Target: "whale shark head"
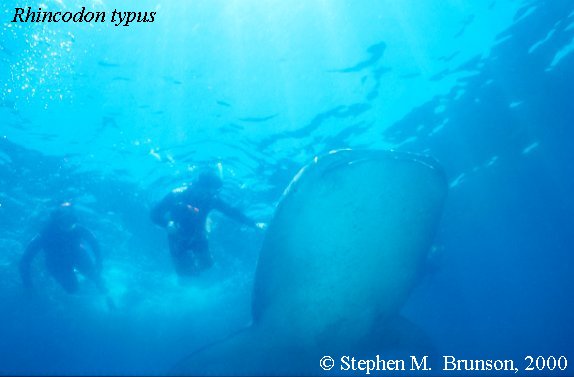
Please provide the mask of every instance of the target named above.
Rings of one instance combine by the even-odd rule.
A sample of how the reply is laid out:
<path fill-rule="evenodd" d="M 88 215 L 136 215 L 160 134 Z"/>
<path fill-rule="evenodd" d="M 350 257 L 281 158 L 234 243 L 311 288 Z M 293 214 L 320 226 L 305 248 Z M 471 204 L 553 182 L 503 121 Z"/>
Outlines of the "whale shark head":
<path fill-rule="evenodd" d="M 319 357 L 328 352 L 342 352 L 388 345 L 390 337 L 394 339 L 398 313 L 421 274 L 440 218 L 447 190 L 445 175 L 436 162 L 426 157 L 391 151 L 363 151 L 341 150 L 316 158 L 296 175 L 281 199 L 266 234 L 258 261 L 253 292 L 253 325 L 231 338 L 195 353 L 178 365 L 174 372 L 188 374 L 286 374 L 317 373 Z"/>

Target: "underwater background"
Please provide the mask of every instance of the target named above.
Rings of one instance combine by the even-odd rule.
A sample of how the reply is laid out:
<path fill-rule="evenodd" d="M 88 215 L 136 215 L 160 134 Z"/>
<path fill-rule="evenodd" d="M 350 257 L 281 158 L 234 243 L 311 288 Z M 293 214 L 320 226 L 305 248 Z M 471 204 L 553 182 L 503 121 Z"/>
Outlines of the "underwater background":
<path fill-rule="evenodd" d="M 438 353 L 466 358 L 515 358 L 520 366 L 525 356 L 565 356 L 573 364 L 565 371 L 543 371 L 535 374 L 573 375 L 574 361 L 574 255 L 574 1 L 479 1 L 388 1 L 314 0 L 302 2 L 271 0 L 106 1 L 47 0 L 37 4 L 6 0 L 1 2 L 0 57 L 0 374 L 34 375 L 39 374 L 164 374 L 182 358 L 201 347 L 236 331 L 251 320 L 251 291 L 256 263 L 264 233 L 249 229 L 215 212 L 210 217 L 210 245 L 217 265 L 196 282 L 182 285 L 173 272 L 164 232 L 149 221 L 149 209 L 170 190 L 192 178 L 197 168 L 216 165 L 224 177 L 223 198 L 259 221 L 269 222 L 281 194 L 298 170 L 316 156 L 338 148 L 389 149 L 429 154 L 441 162 L 449 179 L 449 192 L 431 263 L 401 313 L 425 331 Z M 67 295 L 46 273 L 39 257 L 32 272 L 40 295 L 32 300 L 23 294 L 17 263 L 29 241 L 38 232 L 55 203 L 71 199 L 79 209 L 81 222 L 95 233 L 104 254 L 104 275 L 117 308 L 111 311 L 92 285 L 83 283 L 79 295 Z M 157 11 L 155 22 L 116 26 L 109 23 L 11 23 L 16 6 L 52 10 Z"/>

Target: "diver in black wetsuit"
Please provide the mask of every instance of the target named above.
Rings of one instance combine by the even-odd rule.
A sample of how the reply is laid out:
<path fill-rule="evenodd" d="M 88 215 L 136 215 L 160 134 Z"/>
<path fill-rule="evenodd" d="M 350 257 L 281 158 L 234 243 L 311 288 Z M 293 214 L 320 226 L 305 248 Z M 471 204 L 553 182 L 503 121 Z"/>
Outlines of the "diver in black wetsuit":
<path fill-rule="evenodd" d="M 216 210 L 239 222 L 252 227 L 263 228 L 264 224 L 255 222 L 237 209 L 232 207 L 220 199 L 218 195 L 222 182 L 218 175 L 208 171 L 199 174 L 197 178 L 190 185 L 178 188 L 171 192 L 158 204 L 151 210 L 151 218 L 154 223 L 166 229 L 168 236 L 168 243 L 175 269 L 178 275 L 183 276 L 195 275 L 200 272 L 209 268 L 213 265 L 213 260 L 209 249 L 207 236 L 205 228 L 207 217 L 211 210 Z"/>
<path fill-rule="evenodd" d="M 47 270 L 67 293 L 77 293 L 79 286 L 76 271 L 80 273 L 93 282 L 101 293 L 106 295 L 107 291 L 101 276 L 102 260 L 99 245 L 94 235 L 86 228 L 78 224 L 71 204 L 67 202 L 62 204 L 52 212 L 48 222 L 40 233 L 34 237 L 27 247 L 20 261 L 20 272 L 23 284 L 29 293 L 34 291 L 31 276 L 31 264 L 34 258 L 40 251 L 44 251 Z"/>

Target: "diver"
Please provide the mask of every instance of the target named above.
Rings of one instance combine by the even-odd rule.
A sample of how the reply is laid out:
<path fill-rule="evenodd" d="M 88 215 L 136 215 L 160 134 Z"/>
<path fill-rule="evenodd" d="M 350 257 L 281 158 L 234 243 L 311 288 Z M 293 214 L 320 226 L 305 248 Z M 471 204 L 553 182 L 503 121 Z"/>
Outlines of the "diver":
<path fill-rule="evenodd" d="M 31 275 L 31 264 L 36 255 L 43 250 L 47 269 L 50 274 L 66 292 L 72 294 L 77 292 L 79 288 L 77 272 L 93 282 L 100 293 L 107 295 L 107 290 L 101 275 L 102 267 L 102 259 L 99 245 L 93 233 L 77 223 L 77 219 L 71 203 L 65 202 L 51 212 L 49 219 L 42 230 L 34 237 L 25 250 L 20 262 L 20 273 L 23 284 L 28 293 L 34 293 Z M 112 302 L 107 296 L 108 306 Z"/>
<path fill-rule="evenodd" d="M 175 189 L 165 196 L 151 211 L 151 218 L 153 222 L 166 230 L 168 238 L 168 243 L 173 263 L 178 276 L 189 276 L 196 275 L 200 272 L 209 269 L 214 263 L 209 247 L 206 229 L 206 223 L 208 215 L 212 210 L 216 210 L 237 221 L 248 226 L 261 229 L 265 227 L 265 223 L 257 223 L 245 215 L 239 210 L 229 205 L 219 198 L 219 192 L 222 186 L 222 179 L 212 171 L 203 171 L 188 185 Z"/>

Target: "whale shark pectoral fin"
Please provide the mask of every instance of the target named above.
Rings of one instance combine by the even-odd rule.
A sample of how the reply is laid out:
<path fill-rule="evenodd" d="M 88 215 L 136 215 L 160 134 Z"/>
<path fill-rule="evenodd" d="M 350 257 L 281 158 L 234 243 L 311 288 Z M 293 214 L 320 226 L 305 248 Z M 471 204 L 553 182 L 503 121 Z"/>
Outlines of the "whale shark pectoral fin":
<path fill-rule="evenodd" d="M 232 375 L 249 375 L 247 366 L 256 359 L 258 354 L 250 345 L 257 345 L 257 351 L 261 345 L 257 343 L 258 332 L 250 327 L 224 340 L 208 346 L 195 352 L 186 358 L 182 360 L 171 369 L 170 375 L 229 375 L 231 367 L 233 371 Z"/>
<path fill-rule="evenodd" d="M 170 375 L 188 376 L 193 375 L 202 376 L 206 375 L 245 376 L 301 375 L 302 371 L 308 371 L 310 364 L 317 368 L 318 362 L 323 355 L 316 350 L 302 347 L 295 341 L 291 339 L 285 342 L 284 333 L 275 333 L 273 330 L 258 326 L 253 326 L 248 329 L 227 339 L 195 352 L 181 361 L 170 370 Z M 321 371 L 316 369 L 315 374 Z"/>
<path fill-rule="evenodd" d="M 180 365 L 178 370 L 185 374 L 319 374 L 318 361 L 323 353 L 362 350 L 396 343 L 414 333 L 405 322 L 397 319 L 399 311 L 412 289 L 426 260 L 441 214 L 447 190 L 446 177 L 436 162 L 417 155 L 385 151 L 356 151 L 346 150 L 319 157 L 299 172 L 289 186 L 279 204 L 267 231 L 258 263 L 253 292 L 253 310 L 254 324 L 245 332 L 193 355 Z"/>

